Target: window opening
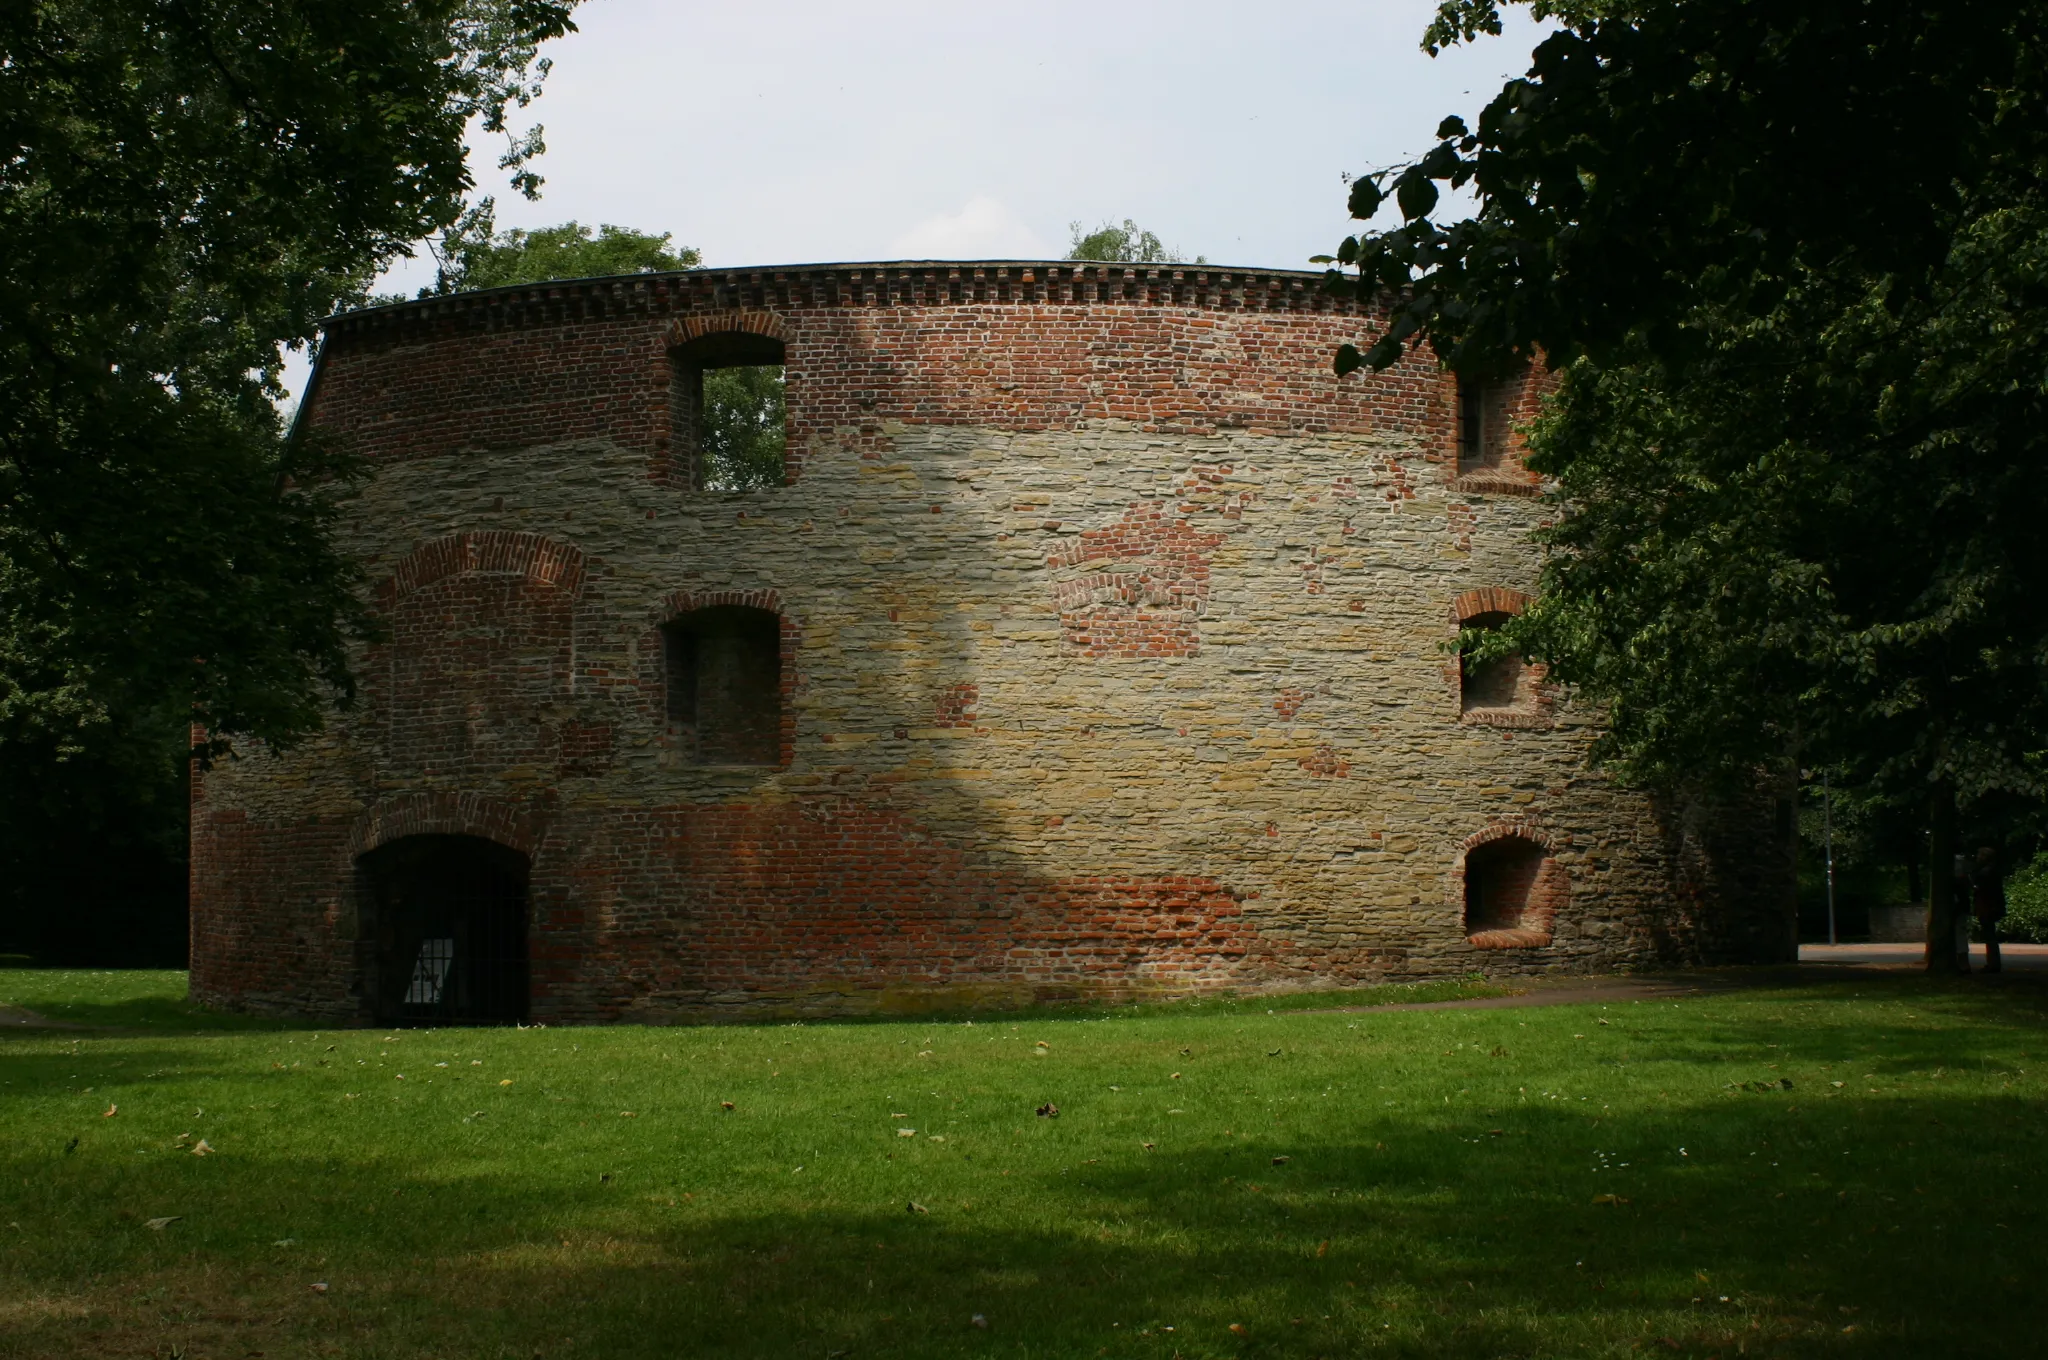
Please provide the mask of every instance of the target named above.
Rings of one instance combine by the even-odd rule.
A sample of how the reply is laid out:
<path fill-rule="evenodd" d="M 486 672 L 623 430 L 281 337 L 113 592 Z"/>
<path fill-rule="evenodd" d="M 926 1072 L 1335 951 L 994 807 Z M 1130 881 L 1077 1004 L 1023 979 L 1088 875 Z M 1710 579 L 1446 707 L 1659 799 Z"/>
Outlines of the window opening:
<path fill-rule="evenodd" d="M 1519 836 L 1507 836 L 1473 848 L 1466 856 L 1464 871 L 1464 927 L 1469 940 L 1483 947 L 1535 947 L 1550 943 L 1558 901 L 1559 869 L 1541 845 Z"/>
<path fill-rule="evenodd" d="M 1479 383 L 1461 376 L 1456 379 L 1457 403 L 1457 448 L 1458 470 L 1461 475 L 1485 464 L 1485 421 L 1484 417 L 1486 389 Z"/>
<path fill-rule="evenodd" d="M 1479 663 L 1467 649 L 1460 657 L 1460 689 L 1461 713 L 1476 713 L 1533 710 L 1535 699 L 1533 679 L 1526 661 L 1518 655 L 1508 655 Z M 1492 630 L 1501 628 L 1511 615 L 1497 611 L 1476 615 L 1463 621 L 1462 627 L 1467 630 Z"/>
<path fill-rule="evenodd" d="M 688 468 L 692 487 L 709 491 L 744 491 L 779 485 L 784 481 L 787 414 L 784 379 L 784 346 L 780 340 L 743 331 L 702 336 L 671 352 L 671 446 L 679 465 Z"/>
<path fill-rule="evenodd" d="M 400 838 L 363 857 L 361 864 L 370 877 L 374 928 L 369 993 L 379 1022 L 428 1024 L 513 1023 L 527 1015 L 527 861 L 524 855 L 482 838 L 431 834 Z"/>
<path fill-rule="evenodd" d="M 779 616 L 771 611 L 743 606 L 718 606 L 683 614 L 664 628 L 666 715 L 670 736 L 690 764 L 779 766 L 781 747 L 781 657 Z"/>

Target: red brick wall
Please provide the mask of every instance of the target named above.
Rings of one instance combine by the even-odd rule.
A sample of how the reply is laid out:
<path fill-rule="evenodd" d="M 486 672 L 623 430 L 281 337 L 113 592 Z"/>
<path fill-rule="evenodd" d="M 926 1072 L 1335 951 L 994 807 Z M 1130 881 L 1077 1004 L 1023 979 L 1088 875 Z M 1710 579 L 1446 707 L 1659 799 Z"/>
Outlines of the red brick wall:
<path fill-rule="evenodd" d="M 1452 382 L 1422 358 L 1382 375 L 1332 376 L 1328 355 L 1372 323 L 1300 274 L 1055 263 L 720 271 L 501 290 L 345 317 L 332 325 L 306 415 L 380 469 L 351 518 L 389 634 L 360 658 L 363 701 L 303 752 L 230 759 L 198 784 L 193 810 L 194 992 L 229 1005 L 362 1016 L 363 853 L 408 834 L 482 835 L 530 857 L 532 1014 L 552 1022 L 763 1007 L 802 1012 L 929 1002 L 1547 969 L 1757 952 L 1758 928 L 1779 865 L 1692 803 L 1659 811 L 1583 777 L 1584 723 L 1553 722 L 1547 698 L 1521 725 L 1460 722 L 1455 658 L 1441 646 L 1460 618 L 1530 582 L 1528 479 L 1453 491 Z M 786 344 L 792 485 L 744 495 L 694 492 L 669 469 L 669 348 L 735 326 Z M 695 767 L 666 730 L 660 626 L 690 610 L 736 604 L 779 618 L 778 765 L 746 772 Z M 1505 835 L 1543 846 L 1515 939 L 1467 937 L 1461 901 L 1463 857 Z"/>
<path fill-rule="evenodd" d="M 1444 423 L 1449 385 L 1426 357 L 1411 357 L 1385 375 L 1356 375 L 1339 384 L 1300 360 L 1359 337 L 1365 317 L 1300 274 L 1176 267 L 1062 264 L 1032 266 L 844 266 L 784 271 L 719 271 L 507 289 L 346 316 L 331 325 L 323 371 L 308 401 L 308 416 L 376 461 L 598 438 L 647 452 L 651 476 L 668 477 L 670 345 L 718 327 L 778 331 L 785 344 L 792 477 L 818 436 L 852 429 L 879 447 L 888 420 L 1031 431 L 1113 419 L 1154 431 L 1414 432 Z"/>

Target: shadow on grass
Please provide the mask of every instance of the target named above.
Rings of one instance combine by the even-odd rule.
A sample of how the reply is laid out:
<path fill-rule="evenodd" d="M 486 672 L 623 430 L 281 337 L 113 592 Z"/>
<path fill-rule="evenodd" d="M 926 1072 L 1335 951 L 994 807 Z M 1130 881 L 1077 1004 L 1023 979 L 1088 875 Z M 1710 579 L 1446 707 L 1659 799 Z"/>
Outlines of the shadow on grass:
<path fill-rule="evenodd" d="M 136 1031 L 269 1030 L 318 1027 L 308 1022 L 214 1011 L 188 1000 L 187 973 L 173 970 L 106 970 L 13 968 L 0 970 L 0 1007 L 26 1012 L 67 1025 Z"/>
<path fill-rule="evenodd" d="M 78 1253 L 125 1279 L 203 1262 L 208 1277 L 265 1312 L 292 1295 L 286 1330 L 306 1345 L 332 1330 L 382 1333 L 359 1353 L 646 1355 L 950 1355 L 1314 1356 L 1368 1351 L 1421 1355 L 1734 1355 L 2009 1355 L 2038 1354 L 2031 1299 L 2043 1178 L 2006 1102 L 1903 1102 L 1880 1120 L 1817 1119 L 1772 1141 L 1816 1158 L 1852 1144 L 1858 1160 L 1828 1177 L 1763 1176 L 1731 1146 L 1670 1169 L 1597 1172 L 1582 1121 L 1546 1112 L 1509 1119 L 1501 1137 L 1473 1144 L 1469 1127 L 1378 1124 L 1379 1140 L 1303 1145 L 1276 1167 L 1267 1152 L 1193 1152 L 1016 1185 L 1007 1201 L 958 1182 L 853 1204 L 828 1183 L 808 1210 L 711 1190 L 688 1202 L 645 1173 L 525 1191 L 488 1178 L 430 1178 L 414 1168 L 367 1158 L 334 1168 L 268 1166 L 239 1230 L 208 1227 L 236 1211 L 229 1195 L 182 1195 L 193 1221 L 173 1238 L 93 1213 L 88 1231 L 128 1238 L 121 1249 Z M 1712 1108 L 1682 1111 L 1701 1149 L 1744 1141 L 1755 1129 Z M 1637 1157 L 1665 1131 L 1618 1119 L 1600 1129 L 1598 1144 Z M 1926 1129 L 1942 1122 L 1975 1130 L 1967 1144 L 1929 1145 Z M 227 1303 L 215 1296 L 179 1335 L 199 1341 Z M 265 1248 L 266 1220 L 302 1224 L 291 1246 Z M 333 1283 L 315 1313 L 302 1298 L 309 1274 Z M 1967 1337 L 1957 1338 L 1953 1299 L 1972 1298 Z M 2001 1187 L 1997 1207 L 1953 1186 Z M 132 1185 L 126 1203 L 165 1199 Z M 120 1200 L 124 1187 L 107 1182 L 94 1195 Z"/>

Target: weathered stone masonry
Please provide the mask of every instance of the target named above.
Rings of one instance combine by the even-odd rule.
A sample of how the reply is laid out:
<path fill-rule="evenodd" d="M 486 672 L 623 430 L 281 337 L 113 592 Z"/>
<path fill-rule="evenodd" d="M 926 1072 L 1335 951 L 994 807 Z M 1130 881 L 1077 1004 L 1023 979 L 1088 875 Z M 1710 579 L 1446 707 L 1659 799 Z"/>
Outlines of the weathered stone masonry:
<path fill-rule="evenodd" d="M 362 857 L 413 836 L 480 836 L 528 857 L 530 1014 L 550 1021 L 930 1003 L 1780 957 L 1790 946 L 1790 857 L 1772 807 L 1663 806 L 1585 772 L 1586 717 L 1533 673 L 1466 677 L 1445 647 L 1462 623 L 1519 609 L 1537 565 L 1525 534 L 1543 510 L 1511 449 L 1460 473 L 1454 380 L 1417 358 L 1384 375 L 1333 376 L 1329 354 L 1371 323 L 1302 273 L 1074 264 L 915 264 L 687 273 L 511 288 L 350 314 L 330 324 L 307 415 L 377 469 L 349 508 L 349 542 L 371 569 L 387 635 L 358 658 L 363 700 L 305 750 L 224 761 L 194 793 L 192 958 L 195 993 L 218 1004 L 367 1018 L 375 902 Z M 787 485 L 743 494 L 692 490 L 674 353 L 720 335 L 783 346 L 790 417 Z M 697 665 L 665 623 L 770 611 L 776 764 L 694 764 L 718 696 L 678 718 L 666 668 Z M 1527 385 L 1488 399 L 1502 413 L 1531 409 Z M 726 643 L 706 633 L 706 687 Z"/>

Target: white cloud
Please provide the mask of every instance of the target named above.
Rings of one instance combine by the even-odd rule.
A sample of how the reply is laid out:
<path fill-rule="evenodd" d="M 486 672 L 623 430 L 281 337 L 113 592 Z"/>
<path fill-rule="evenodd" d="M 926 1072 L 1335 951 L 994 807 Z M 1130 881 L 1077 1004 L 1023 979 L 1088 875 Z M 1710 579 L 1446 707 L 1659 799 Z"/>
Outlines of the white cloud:
<path fill-rule="evenodd" d="M 1002 202 L 986 195 L 971 198 L 958 212 L 935 215 L 916 224 L 890 242 L 896 258 L 912 259 L 1042 259 L 1058 251 Z"/>

